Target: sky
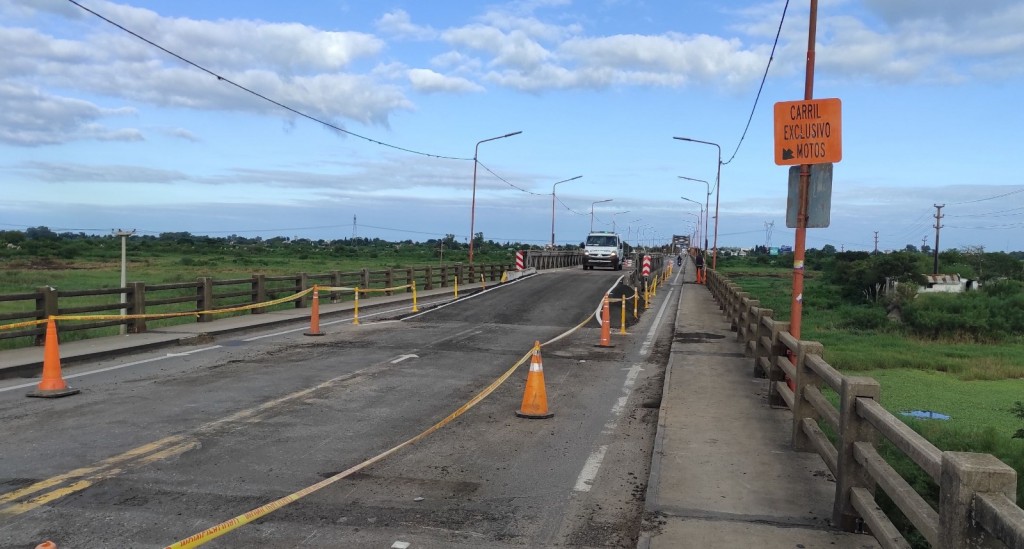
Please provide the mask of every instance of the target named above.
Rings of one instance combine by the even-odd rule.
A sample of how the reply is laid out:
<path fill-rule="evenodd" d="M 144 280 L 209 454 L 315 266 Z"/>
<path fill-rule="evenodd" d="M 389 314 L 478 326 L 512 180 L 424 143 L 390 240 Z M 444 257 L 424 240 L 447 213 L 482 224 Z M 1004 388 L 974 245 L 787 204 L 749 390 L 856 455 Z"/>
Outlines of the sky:
<path fill-rule="evenodd" d="M 720 246 L 794 245 L 794 229 L 787 227 L 788 167 L 775 165 L 773 105 L 804 98 L 810 0 L 691 0 L 355 1 L 275 2 L 264 0 L 0 0 L 0 230 L 45 226 L 53 230 L 105 234 L 119 228 L 145 234 L 185 231 L 202 235 L 326 239 L 361 237 L 421 241 L 452 234 L 463 243 L 473 232 L 500 242 L 578 244 L 590 230 L 616 230 L 632 244 L 653 245 L 702 230 Z M 842 160 L 834 164 L 828 228 L 808 228 L 807 247 L 863 250 L 934 246 L 937 205 L 942 205 L 940 249 L 982 246 L 988 251 L 1024 250 L 1024 4 L 1016 0 L 821 0 L 818 8 L 813 97 L 841 99 Z"/>

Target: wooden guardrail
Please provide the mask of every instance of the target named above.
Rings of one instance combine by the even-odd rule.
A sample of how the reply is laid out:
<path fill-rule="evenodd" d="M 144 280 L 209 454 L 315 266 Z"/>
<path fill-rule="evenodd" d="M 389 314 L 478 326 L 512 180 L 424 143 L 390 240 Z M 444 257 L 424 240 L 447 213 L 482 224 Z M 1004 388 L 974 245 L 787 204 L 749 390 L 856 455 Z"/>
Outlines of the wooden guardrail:
<path fill-rule="evenodd" d="M 124 288 L 64 290 L 47 286 L 30 293 L 0 295 L 0 302 L 17 303 L 12 308 L 19 310 L 0 313 L 0 324 L 14 324 L 27 321 L 43 321 L 51 316 L 110 314 L 112 319 L 82 321 L 60 326 L 63 332 L 126 325 L 129 333 L 143 333 L 152 324 L 165 321 L 142 318 L 118 318 L 122 310 L 129 315 L 211 311 L 261 303 L 299 293 L 315 284 L 334 287 L 387 288 L 415 284 L 419 289 L 428 290 L 453 286 L 457 277 L 460 285 L 483 281 L 498 282 L 504 273 L 515 268 L 509 264 L 459 264 L 375 270 L 363 269 L 356 271 L 274 276 L 254 273 L 251 278 L 219 279 L 201 277 L 193 281 L 162 284 L 130 283 Z M 31 337 L 36 345 L 44 345 L 45 327 L 40 325 L 20 329 L 0 330 L 0 339 Z M 311 297 L 304 296 L 288 306 L 303 308 L 309 306 Z M 342 299 L 342 294 L 334 292 L 324 296 L 336 302 Z M 211 314 L 198 315 L 197 322 L 213 321 Z M 254 308 L 250 314 L 263 314 L 266 308 Z"/>
<path fill-rule="evenodd" d="M 1016 504 L 1016 470 L 989 454 L 941 451 L 880 405 L 880 385 L 873 378 L 846 376 L 824 361 L 821 343 L 798 340 L 789 333 L 789 323 L 773 320 L 773 311 L 760 307 L 760 303 L 720 274 L 709 270 L 708 287 L 735 329 L 748 354 L 753 357 L 754 374 L 769 379 L 769 404 L 788 407 L 793 413 L 792 443 L 795 450 L 818 452 L 837 481 L 832 518 L 835 525 L 852 532 L 865 525 L 884 548 L 910 548 L 909 544 L 875 502 L 876 489 L 882 489 L 934 549 L 993 547 L 994 539 L 1009 548 L 1024 549 L 1024 510 Z M 938 509 L 934 508 L 880 456 L 876 445 L 882 437 L 924 470 L 939 489 Z M 833 406 L 823 392 L 830 389 L 838 395 L 839 407 Z M 826 424 L 835 435 L 834 444 L 818 424 Z"/>

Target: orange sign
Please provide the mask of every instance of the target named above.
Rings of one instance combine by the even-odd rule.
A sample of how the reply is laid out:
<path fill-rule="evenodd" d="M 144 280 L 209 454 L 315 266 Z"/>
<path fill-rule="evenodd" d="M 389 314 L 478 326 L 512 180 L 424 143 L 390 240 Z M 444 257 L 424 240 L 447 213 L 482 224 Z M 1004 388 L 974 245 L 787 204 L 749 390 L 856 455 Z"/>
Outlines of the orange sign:
<path fill-rule="evenodd" d="M 775 164 L 783 165 L 817 164 L 839 162 L 842 157 L 841 118 L 841 100 L 836 98 L 801 101 L 776 102 L 774 108 Z"/>

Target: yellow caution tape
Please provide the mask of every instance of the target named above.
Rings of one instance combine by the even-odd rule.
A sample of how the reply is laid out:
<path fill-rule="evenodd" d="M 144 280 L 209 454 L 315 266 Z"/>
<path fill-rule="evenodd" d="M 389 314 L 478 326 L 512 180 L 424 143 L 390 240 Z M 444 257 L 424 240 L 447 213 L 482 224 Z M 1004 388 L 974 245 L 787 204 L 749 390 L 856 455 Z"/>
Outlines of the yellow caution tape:
<path fill-rule="evenodd" d="M 26 321 L 15 323 L 0 325 L 0 330 L 4 330 L 21 328 L 45 324 L 48 320 L 33 320 L 31 321 Z"/>

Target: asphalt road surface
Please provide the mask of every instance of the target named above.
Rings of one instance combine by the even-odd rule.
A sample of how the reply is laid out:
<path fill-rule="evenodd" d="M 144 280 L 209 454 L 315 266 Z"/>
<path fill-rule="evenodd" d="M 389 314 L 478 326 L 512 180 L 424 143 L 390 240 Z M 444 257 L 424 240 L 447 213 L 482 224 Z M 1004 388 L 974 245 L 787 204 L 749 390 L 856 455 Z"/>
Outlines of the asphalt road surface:
<path fill-rule="evenodd" d="M 26 389 L 10 390 L 22 380 L 0 380 L 0 547 L 31 548 L 49 538 L 61 548 L 164 547 L 339 474 L 420 434 L 480 393 L 526 354 L 536 339 L 544 343 L 584 321 L 620 276 L 616 272 L 572 270 L 539 274 L 402 320 L 322 323 L 323 337 L 304 337 L 302 327 L 246 334 L 67 368 L 64 373 L 95 373 L 73 379 L 79 395 L 51 400 L 25 398 Z M 422 440 L 207 543 L 203 547 L 635 547 L 642 519 L 643 498 L 653 443 L 674 303 L 666 287 L 625 337 L 618 334 L 618 310 L 613 308 L 613 348 L 598 348 L 599 329 L 594 322 L 543 349 L 542 356 L 550 419 L 518 419 L 529 361 L 472 409 Z"/>

